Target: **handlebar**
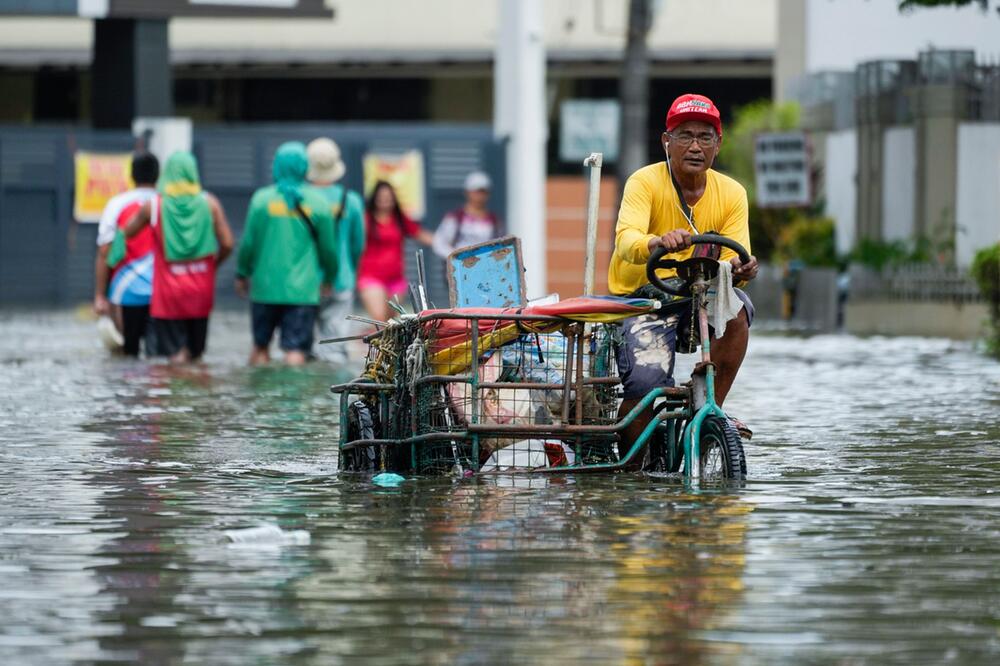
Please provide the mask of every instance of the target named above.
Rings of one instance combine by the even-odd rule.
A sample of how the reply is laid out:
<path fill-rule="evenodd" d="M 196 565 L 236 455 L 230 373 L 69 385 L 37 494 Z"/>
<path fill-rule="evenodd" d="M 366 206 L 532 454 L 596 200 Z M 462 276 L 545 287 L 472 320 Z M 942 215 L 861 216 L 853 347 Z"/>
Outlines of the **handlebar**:
<path fill-rule="evenodd" d="M 646 265 L 646 275 L 651 284 L 666 293 L 678 296 L 687 296 L 688 294 L 670 287 L 656 274 L 656 270 L 663 269 L 673 269 L 678 267 L 684 262 L 673 259 L 663 259 L 669 252 L 666 248 L 659 246 L 652 251 Z M 704 244 L 713 244 L 728 248 L 736 252 L 743 264 L 750 260 L 750 256 L 746 249 L 738 242 L 729 238 L 713 233 L 699 234 L 691 237 L 691 245 Z"/>

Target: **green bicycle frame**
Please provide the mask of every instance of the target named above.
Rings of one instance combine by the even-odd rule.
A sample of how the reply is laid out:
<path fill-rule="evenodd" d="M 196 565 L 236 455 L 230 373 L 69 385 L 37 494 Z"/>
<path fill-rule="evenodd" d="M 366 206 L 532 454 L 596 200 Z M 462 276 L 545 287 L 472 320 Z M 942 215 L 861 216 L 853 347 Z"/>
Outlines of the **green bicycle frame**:
<path fill-rule="evenodd" d="M 702 362 L 705 366 L 705 402 L 696 412 L 683 433 L 684 463 L 684 475 L 686 479 L 697 479 L 701 477 L 700 458 L 700 430 L 705 419 L 710 416 L 717 416 L 724 419 L 726 415 L 716 401 L 715 390 L 715 367 L 711 360 L 711 342 L 708 324 L 707 301 L 708 282 L 699 279 L 692 286 L 692 292 L 695 293 L 698 306 L 699 333 L 701 341 Z"/>

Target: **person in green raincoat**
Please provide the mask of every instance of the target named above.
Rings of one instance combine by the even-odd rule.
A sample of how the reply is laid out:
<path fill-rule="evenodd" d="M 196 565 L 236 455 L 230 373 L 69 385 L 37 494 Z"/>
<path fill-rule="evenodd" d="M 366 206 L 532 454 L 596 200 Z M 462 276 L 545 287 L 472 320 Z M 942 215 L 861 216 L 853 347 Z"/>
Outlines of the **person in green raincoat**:
<path fill-rule="evenodd" d="M 209 314 L 214 307 L 215 269 L 232 251 L 234 245 L 233 236 L 223 209 L 217 198 L 202 190 L 196 160 L 189 151 L 177 151 L 168 158 L 157 187 L 157 194 L 139 210 L 136 216 L 126 227 L 125 236 L 132 237 L 148 226 L 152 229 L 154 262 L 153 273 L 153 292 L 150 311 L 154 342 L 154 355 L 167 356 L 174 362 L 186 362 L 200 358 L 206 346 Z"/>
<path fill-rule="evenodd" d="M 257 190 L 251 200 L 237 256 L 236 291 L 250 298 L 253 341 L 250 363 L 254 365 L 270 362 L 269 346 L 276 329 L 280 329 L 280 345 L 287 365 L 302 365 L 311 356 L 320 293 L 329 293 L 337 273 L 338 263 L 337 241 L 329 203 L 323 195 L 305 182 L 308 166 L 306 148 L 301 142 L 288 142 L 278 148 L 273 163 L 274 184 Z"/>

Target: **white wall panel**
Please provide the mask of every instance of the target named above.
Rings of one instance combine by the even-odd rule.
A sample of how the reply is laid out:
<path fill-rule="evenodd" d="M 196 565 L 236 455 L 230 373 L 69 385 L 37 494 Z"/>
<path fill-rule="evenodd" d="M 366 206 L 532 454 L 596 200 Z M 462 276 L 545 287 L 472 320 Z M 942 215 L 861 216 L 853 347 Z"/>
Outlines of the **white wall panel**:
<path fill-rule="evenodd" d="M 968 266 L 977 250 L 1000 241 L 1000 123 L 963 123 L 959 125 L 956 217 L 956 260 L 959 266 Z"/>
<path fill-rule="evenodd" d="M 915 220 L 916 147 L 913 127 L 891 127 L 886 130 L 883 136 L 882 212 L 883 238 L 888 241 L 899 240 L 909 241 L 914 238 Z"/>
<path fill-rule="evenodd" d="M 838 253 L 844 254 L 853 249 L 856 235 L 857 165 L 857 138 L 855 130 L 845 130 L 827 134 L 824 170 L 824 189 L 826 201 L 826 215 L 834 219 L 836 227 L 836 241 Z"/>

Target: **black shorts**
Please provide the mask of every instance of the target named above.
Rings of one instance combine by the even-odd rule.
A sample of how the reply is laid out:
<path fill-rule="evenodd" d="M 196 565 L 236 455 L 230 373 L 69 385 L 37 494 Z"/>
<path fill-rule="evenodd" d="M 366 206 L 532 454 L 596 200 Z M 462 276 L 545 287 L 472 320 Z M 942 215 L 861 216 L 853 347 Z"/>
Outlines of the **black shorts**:
<path fill-rule="evenodd" d="M 200 358 L 206 347 L 208 327 L 208 317 L 195 319 L 166 319 L 150 318 L 150 323 L 153 333 L 152 350 L 151 354 L 155 356 L 173 356 L 186 347 L 192 360 Z"/>
<path fill-rule="evenodd" d="M 121 306 L 123 328 L 122 332 L 124 340 L 123 351 L 126 356 L 138 357 L 140 349 L 140 342 L 144 337 L 146 341 L 145 347 L 147 355 L 152 355 L 152 346 L 153 348 L 151 329 L 149 325 L 149 305 L 135 306 L 126 306 Z"/>
<path fill-rule="evenodd" d="M 252 330 L 255 347 L 265 349 L 269 346 L 276 328 L 280 328 L 280 348 L 285 351 L 299 351 L 307 353 L 311 352 L 318 307 L 314 305 L 288 305 L 257 303 L 251 303 Z"/>

